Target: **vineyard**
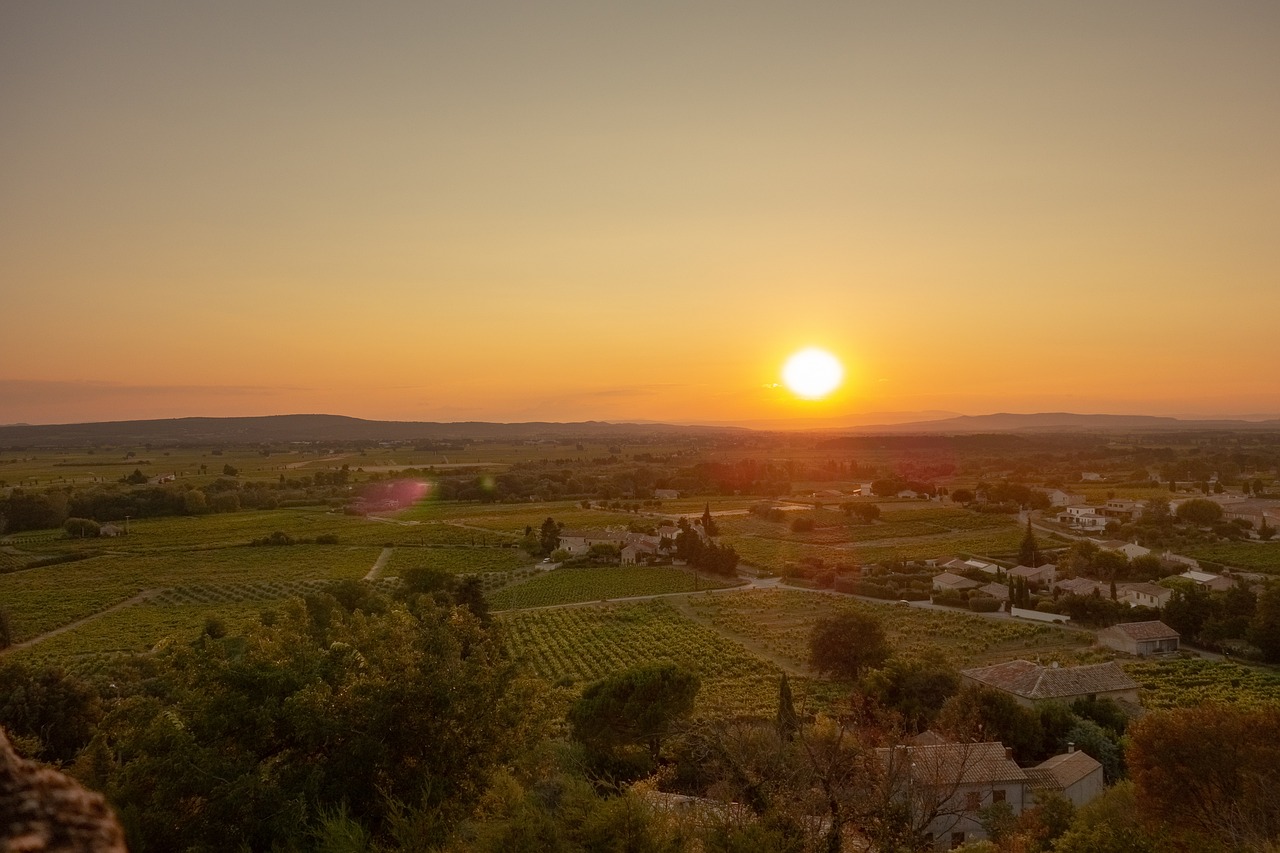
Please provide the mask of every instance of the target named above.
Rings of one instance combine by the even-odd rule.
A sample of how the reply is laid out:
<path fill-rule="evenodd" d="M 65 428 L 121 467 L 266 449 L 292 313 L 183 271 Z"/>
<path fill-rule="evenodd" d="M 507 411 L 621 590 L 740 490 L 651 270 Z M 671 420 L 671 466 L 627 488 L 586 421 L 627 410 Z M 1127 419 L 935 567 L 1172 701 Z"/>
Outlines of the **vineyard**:
<path fill-rule="evenodd" d="M 454 574 L 493 572 L 505 572 L 533 565 L 536 561 L 522 550 L 513 548 L 396 548 L 383 571 L 387 575 L 399 575 L 410 568 L 423 567 Z"/>
<path fill-rule="evenodd" d="M 623 566 L 596 568 L 563 568 L 544 573 L 528 581 L 502 590 L 490 598 L 493 610 L 511 610 L 639 596 L 695 591 L 695 580 L 691 571 L 670 567 L 643 567 Z M 696 585 L 698 589 L 724 588 L 734 585 L 734 581 L 700 575 Z"/>
<path fill-rule="evenodd" d="M 888 604 L 873 604 L 843 597 L 788 590 L 751 590 L 729 595 L 691 598 L 689 602 L 699 616 L 720 630 L 752 639 L 772 653 L 803 667 L 807 660 L 808 637 L 818 618 L 840 611 L 856 611 L 880 619 L 897 654 L 907 656 L 940 655 L 958 668 L 994 659 L 1085 649 L 1093 643 L 1092 636 L 1042 624 L 990 619 L 977 615 Z"/>
<path fill-rule="evenodd" d="M 1207 560 L 1229 566 L 1262 572 L 1280 574 L 1280 541 L 1252 543 L 1236 542 L 1196 546 L 1185 549 L 1185 555 L 1199 559 Z"/>
<path fill-rule="evenodd" d="M 1280 675 L 1235 663 L 1191 658 L 1179 658 L 1167 660 L 1125 663 L 1125 670 L 1144 688 L 1143 705 L 1149 709 L 1188 707 L 1214 701 L 1245 705 L 1280 702 Z"/>
<path fill-rule="evenodd" d="M 548 681 L 580 689 L 595 680 L 633 666 L 655 662 L 672 662 L 696 672 L 703 679 L 696 710 L 700 714 L 773 714 L 776 709 L 779 670 L 714 631 L 683 618 L 665 602 L 655 601 L 632 604 L 508 614 L 502 617 L 512 653 Z M 799 706 L 807 695 L 826 695 L 819 686 L 802 678 L 792 681 Z"/>
<path fill-rule="evenodd" d="M 965 532 L 918 537 L 891 544 L 866 544 L 822 545 L 755 536 L 724 537 L 740 554 L 744 563 L 774 572 L 780 571 L 786 564 L 809 558 L 821 559 L 829 567 L 840 563 L 862 565 L 892 560 L 928 559 L 964 553 L 988 555 L 1016 553 L 1022 534 L 1016 527 L 1010 526 L 998 530 Z"/>

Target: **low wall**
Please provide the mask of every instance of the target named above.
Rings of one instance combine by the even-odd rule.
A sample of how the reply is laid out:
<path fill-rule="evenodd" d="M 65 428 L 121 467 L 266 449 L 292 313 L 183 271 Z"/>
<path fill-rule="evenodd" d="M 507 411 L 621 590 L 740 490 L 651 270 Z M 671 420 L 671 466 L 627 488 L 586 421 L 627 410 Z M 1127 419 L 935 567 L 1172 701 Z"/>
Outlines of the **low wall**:
<path fill-rule="evenodd" d="M 1013 607 L 1010 611 L 1013 616 L 1037 621 L 1065 623 L 1069 622 L 1069 617 L 1062 614 L 1049 613 L 1033 610 L 1019 608 Z"/>

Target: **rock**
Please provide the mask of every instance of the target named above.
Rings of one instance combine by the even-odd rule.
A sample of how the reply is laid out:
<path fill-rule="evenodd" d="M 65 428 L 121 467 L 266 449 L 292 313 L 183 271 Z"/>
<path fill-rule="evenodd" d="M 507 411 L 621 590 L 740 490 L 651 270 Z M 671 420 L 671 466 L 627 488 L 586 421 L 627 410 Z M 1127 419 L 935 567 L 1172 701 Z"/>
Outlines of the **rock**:
<path fill-rule="evenodd" d="M 52 768 L 20 758 L 13 750 L 4 732 L 0 729 L 0 853 L 128 853 L 121 828 L 102 795 L 85 790 L 76 781 Z"/>

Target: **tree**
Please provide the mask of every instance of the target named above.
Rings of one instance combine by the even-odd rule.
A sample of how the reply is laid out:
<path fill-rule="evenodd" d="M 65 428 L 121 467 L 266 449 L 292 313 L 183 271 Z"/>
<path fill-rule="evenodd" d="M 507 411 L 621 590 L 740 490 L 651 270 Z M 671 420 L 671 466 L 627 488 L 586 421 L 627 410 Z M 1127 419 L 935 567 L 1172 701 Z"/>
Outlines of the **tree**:
<path fill-rule="evenodd" d="M 934 718 L 947 699 L 959 689 L 960 675 L 942 659 L 895 658 L 886 662 L 882 667 L 870 671 L 863 680 L 863 690 L 881 705 L 900 714 L 908 731 L 922 731 L 930 726 Z"/>
<path fill-rule="evenodd" d="M 1068 829 L 1054 844 L 1054 853 L 1171 853 L 1176 848 L 1164 838 L 1165 832 L 1147 829 L 1139 819 L 1135 789 L 1131 782 L 1122 782 L 1103 792 L 1102 796 L 1081 808 Z"/>
<path fill-rule="evenodd" d="M 1273 582 L 1258 598 L 1252 620 L 1249 625 L 1248 640 L 1261 651 L 1265 660 L 1272 663 L 1280 662 L 1280 584 Z"/>
<path fill-rule="evenodd" d="M 1280 798 L 1274 794 L 1280 787 L 1280 744 L 1273 736 L 1280 724 L 1280 706 L 1246 708 L 1224 703 L 1208 703 L 1194 707 L 1151 713 L 1130 726 L 1127 759 L 1135 788 L 1137 809 L 1152 824 L 1171 828 L 1186 849 L 1205 849 L 1213 841 L 1233 849 L 1270 850 L 1280 841 Z"/>
<path fill-rule="evenodd" d="M 1037 541 L 1033 532 L 1030 519 L 1028 519 L 1024 536 L 1021 541 L 1019 551 L 1019 563 L 1024 566 L 1037 567 L 1040 563 L 1040 555 Z"/>
<path fill-rule="evenodd" d="M 961 742 L 975 741 L 982 742 L 999 741 L 1013 749 L 1015 758 L 1024 763 L 1040 756 L 1043 735 L 1039 718 L 1036 713 L 1019 705 L 1015 699 L 1007 693 L 976 685 L 967 685 L 951 697 L 942 708 L 935 723 L 936 727 Z"/>
<path fill-rule="evenodd" d="M 557 549 L 560 541 L 560 533 L 562 526 L 558 524 L 550 516 L 544 520 L 539 531 L 539 542 L 540 552 L 544 555 L 548 555 Z"/>
<path fill-rule="evenodd" d="M 718 527 L 711 514 L 708 503 L 704 508 L 704 512 L 701 518 L 701 523 L 704 531 L 707 536 L 714 536 L 718 534 Z"/>
<path fill-rule="evenodd" d="M 638 745 L 647 747 L 650 762 L 657 760 L 662 740 L 675 721 L 691 712 L 700 684 L 699 676 L 670 663 L 664 663 L 632 668 L 595 683 L 588 687 L 569 711 L 568 718 L 574 736 L 598 757 L 613 758 L 624 747 Z"/>
<path fill-rule="evenodd" d="M 799 721 L 794 706 L 792 694 L 785 671 L 781 676 L 779 684 L 779 693 L 778 708 L 775 723 L 780 737 L 790 740 L 799 728 Z"/>
<path fill-rule="evenodd" d="M 821 674 L 852 680 L 858 679 L 865 670 L 883 665 L 892 651 L 880 622 L 871 616 L 855 612 L 844 612 L 819 619 L 810 635 L 810 665 Z"/>
<path fill-rule="evenodd" d="M 968 489 L 956 489 L 951 494 L 951 500 L 956 503 L 968 504 L 973 502 L 975 498 L 974 493 Z"/>
<path fill-rule="evenodd" d="M 237 468 L 236 468 L 228 463 L 223 466 L 222 472 L 225 476 L 232 477 L 237 477 L 239 472 Z"/>
<path fill-rule="evenodd" d="M 68 535 L 77 538 L 95 538 L 101 535 L 101 525 L 97 522 L 90 519 L 73 517 L 68 519 L 62 524 Z"/>
<path fill-rule="evenodd" d="M 9 614 L 5 608 L 0 607 L 0 650 L 8 648 L 13 643 L 13 632 Z"/>
<path fill-rule="evenodd" d="M 1181 521 L 1199 526 L 1208 526 L 1222 519 L 1223 510 L 1221 505 L 1213 501 L 1198 498 L 1189 500 L 1179 505 L 1176 512 L 1177 518 Z"/>

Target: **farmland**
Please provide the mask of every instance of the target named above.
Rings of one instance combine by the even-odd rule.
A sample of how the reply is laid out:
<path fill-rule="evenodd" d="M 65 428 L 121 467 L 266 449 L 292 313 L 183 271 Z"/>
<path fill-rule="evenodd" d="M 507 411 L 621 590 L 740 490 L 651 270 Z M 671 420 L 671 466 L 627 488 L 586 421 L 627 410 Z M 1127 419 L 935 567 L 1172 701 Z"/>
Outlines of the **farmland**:
<path fill-rule="evenodd" d="M 751 638 L 776 655 L 801 667 L 807 660 L 807 639 L 815 622 L 822 616 L 842 611 L 864 612 L 883 620 L 889 639 L 898 653 L 910 656 L 938 655 L 960 668 L 1000 657 L 1072 653 L 1092 645 L 1092 636 L 1047 625 L 986 618 L 972 614 L 884 604 L 873 604 L 838 596 L 790 590 L 750 590 L 727 595 L 692 598 L 689 602 L 695 613 L 709 624 L 729 634 Z"/>
<path fill-rule="evenodd" d="M 1191 707 L 1207 702 L 1227 702 L 1249 705 L 1265 703 L 1280 703 L 1280 674 L 1231 662 L 1213 661 L 1196 658 L 1178 658 L 1158 661 L 1129 662 L 1124 665 L 1129 675 L 1144 688 L 1143 705 L 1151 709 Z"/>
<path fill-rule="evenodd" d="M 691 571 L 669 567 L 623 567 L 598 568 L 563 568 L 542 574 L 528 581 L 507 588 L 491 597 L 491 606 L 496 610 L 509 610 L 677 592 L 692 592 L 695 588 L 695 580 Z M 700 589 L 722 588 L 733 585 L 732 581 L 700 575 L 696 585 Z"/>
<path fill-rule="evenodd" d="M 1268 573 L 1280 574 L 1280 542 L 1238 542 L 1201 545 L 1185 549 L 1186 555 L 1201 560 L 1206 560 L 1233 567 Z"/>
<path fill-rule="evenodd" d="M 772 714 L 776 705 L 779 670 L 713 630 L 686 619 L 664 601 L 509 614 L 503 618 L 512 654 L 528 663 L 537 674 L 550 681 L 578 687 L 609 674 L 640 664 L 669 661 L 696 671 L 704 683 L 698 697 L 698 713 L 745 713 Z M 800 705 L 808 692 L 822 692 L 802 679 L 793 680 Z"/>

